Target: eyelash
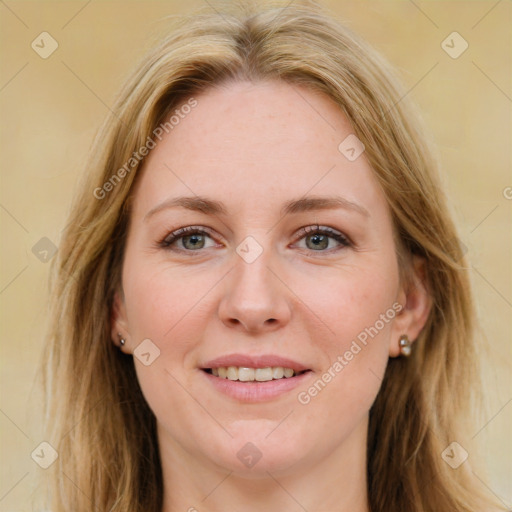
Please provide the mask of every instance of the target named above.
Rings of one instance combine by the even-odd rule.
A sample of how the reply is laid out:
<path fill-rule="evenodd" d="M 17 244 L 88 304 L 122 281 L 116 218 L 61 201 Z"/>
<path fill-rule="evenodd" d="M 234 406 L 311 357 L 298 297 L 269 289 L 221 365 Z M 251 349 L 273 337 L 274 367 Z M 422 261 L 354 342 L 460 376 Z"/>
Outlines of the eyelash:
<path fill-rule="evenodd" d="M 333 229 L 325 226 L 321 226 L 317 225 L 301 228 L 297 234 L 299 241 L 307 236 L 316 234 L 325 235 L 337 241 L 341 247 L 334 248 L 316 251 L 311 249 L 310 252 L 329 253 L 353 246 L 353 244 L 348 237 Z M 159 247 L 164 249 L 190 253 L 200 252 L 200 249 L 196 250 L 177 248 L 172 249 L 171 245 L 175 242 L 187 236 L 196 234 L 201 235 L 206 235 L 213 238 L 210 232 L 204 228 L 193 226 L 188 226 L 179 229 L 165 236 L 158 244 Z"/>

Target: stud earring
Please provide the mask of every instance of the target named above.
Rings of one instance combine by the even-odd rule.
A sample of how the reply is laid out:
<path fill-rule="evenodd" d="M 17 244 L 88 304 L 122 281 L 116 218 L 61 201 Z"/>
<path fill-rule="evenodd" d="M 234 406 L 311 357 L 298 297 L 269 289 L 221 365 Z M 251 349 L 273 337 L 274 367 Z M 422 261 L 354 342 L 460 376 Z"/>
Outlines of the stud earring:
<path fill-rule="evenodd" d="M 119 342 L 121 346 L 121 347 L 125 345 L 125 341 L 126 342 L 124 338 L 123 338 L 121 333 L 118 333 L 119 341 Z"/>
<path fill-rule="evenodd" d="M 412 351 L 412 343 L 406 334 L 400 336 L 399 340 L 400 354 L 406 357 L 410 356 Z"/>

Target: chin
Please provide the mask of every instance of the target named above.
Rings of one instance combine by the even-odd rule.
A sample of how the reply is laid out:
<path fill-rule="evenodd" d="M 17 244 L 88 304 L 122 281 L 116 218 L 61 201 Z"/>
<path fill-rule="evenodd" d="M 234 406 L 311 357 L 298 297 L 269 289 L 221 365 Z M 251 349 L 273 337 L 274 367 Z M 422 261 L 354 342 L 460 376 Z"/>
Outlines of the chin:
<path fill-rule="evenodd" d="M 300 463 L 304 456 L 305 436 L 296 431 L 292 434 L 283 424 L 276 427 L 279 423 L 272 422 L 274 430 L 268 428 L 268 421 L 256 421 L 244 421 L 245 429 L 239 423 L 236 434 L 232 438 L 224 439 L 220 450 L 216 450 L 215 455 L 211 456 L 216 464 L 220 465 L 227 470 L 246 478 L 268 478 L 268 473 L 275 474 L 285 474 Z"/>

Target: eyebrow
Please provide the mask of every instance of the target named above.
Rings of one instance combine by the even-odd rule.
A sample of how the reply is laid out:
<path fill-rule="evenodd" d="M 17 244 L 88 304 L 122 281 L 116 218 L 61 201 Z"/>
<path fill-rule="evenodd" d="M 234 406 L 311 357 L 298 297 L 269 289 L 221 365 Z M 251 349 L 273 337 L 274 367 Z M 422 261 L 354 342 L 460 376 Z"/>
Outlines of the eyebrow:
<path fill-rule="evenodd" d="M 361 205 L 340 196 L 310 196 L 286 202 L 281 210 L 281 215 L 296 214 L 311 211 L 342 209 L 358 213 L 366 217 L 370 217 L 368 210 Z M 155 214 L 163 210 L 182 207 L 189 210 L 196 211 L 209 215 L 227 215 L 228 211 L 223 203 L 203 196 L 181 196 L 175 198 L 169 199 L 163 202 L 152 209 L 145 215 L 144 221 L 146 221 Z"/>

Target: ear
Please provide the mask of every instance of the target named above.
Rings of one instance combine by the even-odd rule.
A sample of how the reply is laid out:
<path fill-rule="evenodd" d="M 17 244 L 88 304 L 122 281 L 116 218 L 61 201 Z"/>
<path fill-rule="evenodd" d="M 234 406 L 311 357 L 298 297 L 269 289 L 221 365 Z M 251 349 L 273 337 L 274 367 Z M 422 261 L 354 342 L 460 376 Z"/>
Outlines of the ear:
<path fill-rule="evenodd" d="M 403 307 L 394 319 L 391 335 L 389 350 L 390 357 L 396 357 L 400 356 L 399 339 L 401 335 L 407 335 L 410 341 L 413 342 L 417 339 L 427 320 L 432 306 L 432 298 L 427 287 L 427 271 L 425 259 L 415 255 L 412 258 L 412 275 L 408 282 L 403 284 L 400 289 L 397 300 Z"/>
<path fill-rule="evenodd" d="M 115 291 L 111 311 L 111 339 L 116 346 L 123 349 L 120 343 L 120 336 L 128 343 L 129 336 L 129 332 L 124 299 L 122 292 Z"/>

